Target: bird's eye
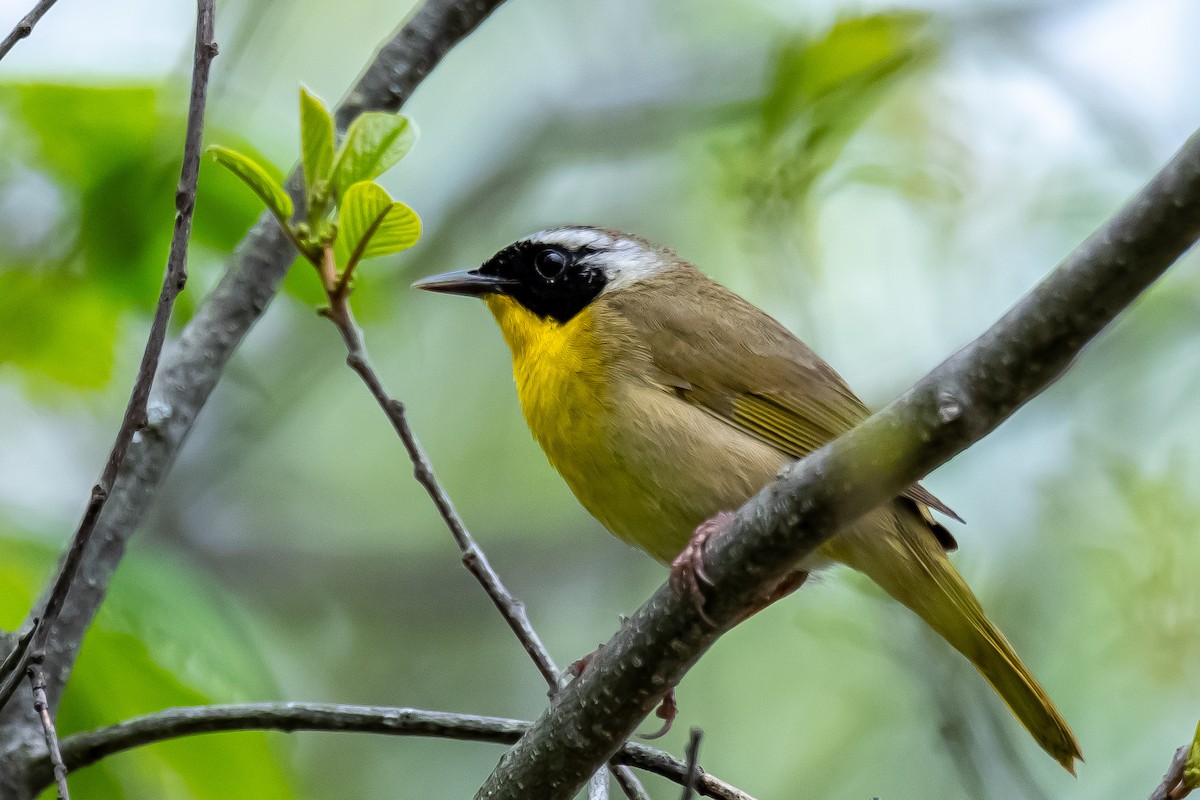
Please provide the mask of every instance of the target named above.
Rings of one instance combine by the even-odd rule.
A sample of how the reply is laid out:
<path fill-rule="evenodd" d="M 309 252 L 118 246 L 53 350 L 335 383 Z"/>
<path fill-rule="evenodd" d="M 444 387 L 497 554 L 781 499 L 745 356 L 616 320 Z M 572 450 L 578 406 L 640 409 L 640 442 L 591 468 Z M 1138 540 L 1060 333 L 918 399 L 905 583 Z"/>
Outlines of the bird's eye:
<path fill-rule="evenodd" d="M 538 252 L 534 259 L 534 269 L 545 279 L 554 279 L 562 273 L 567 264 L 567 258 L 562 252 L 552 249 L 548 249 Z"/>

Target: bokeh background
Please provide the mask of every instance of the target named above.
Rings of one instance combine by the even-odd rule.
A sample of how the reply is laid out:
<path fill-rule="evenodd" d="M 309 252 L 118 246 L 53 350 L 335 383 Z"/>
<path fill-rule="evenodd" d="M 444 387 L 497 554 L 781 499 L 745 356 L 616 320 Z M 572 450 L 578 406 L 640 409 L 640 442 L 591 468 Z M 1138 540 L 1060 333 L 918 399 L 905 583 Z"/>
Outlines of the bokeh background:
<path fill-rule="evenodd" d="M 410 417 L 464 517 L 561 664 L 590 651 L 665 578 L 661 567 L 610 537 L 580 509 L 531 440 L 519 413 L 505 347 L 481 305 L 409 291 L 412 278 L 477 263 L 526 231 L 573 221 L 624 228 L 666 243 L 782 320 L 832 362 L 872 406 L 884 403 L 986 327 L 1136 189 L 1200 123 L 1200 7 L 1190 0 L 935 0 L 902 4 L 783 0 L 510 0 L 424 83 L 406 110 L 423 132 L 415 151 L 382 182 L 424 217 L 426 236 L 414 250 L 366 265 L 354 298 L 376 363 Z M 956 562 L 1075 728 L 1088 761 L 1074 780 L 1040 753 L 970 666 L 855 574 L 836 570 L 724 637 L 680 686 L 681 719 L 662 745 L 681 753 L 689 725 L 704 728 L 703 766 L 758 798 L 1077 798 L 1145 796 L 1200 715 L 1200 270 L 1189 256 L 1093 345 L 1061 382 L 926 483 L 966 518 Z M 59 728 L 68 733 L 176 704 L 281 699 L 390 704 L 531 718 L 544 706 L 545 686 L 460 561 L 383 417 L 349 369 L 335 330 L 315 315 L 316 279 L 301 264 L 225 373 L 120 571 L 64 697 Z M 0 627 L 18 625 L 76 521 L 114 433 L 142 347 L 170 236 L 194 14 L 187 0 L 60 4 L 0 65 Z M 340 734 L 224 734 L 142 748 L 71 776 L 81 798 L 457 798 L 470 796 L 502 752 L 492 745 Z M 253 151 L 285 170 L 297 159 L 297 84 L 335 101 L 404 12 L 403 2 L 222 1 L 206 140 Z M 233 178 L 205 164 L 181 319 L 199 302 L 260 207 Z M 0 0 L 0 29 L 9 30 L 29 3 Z M 656 799 L 679 796 L 670 784 L 647 778 Z"/>

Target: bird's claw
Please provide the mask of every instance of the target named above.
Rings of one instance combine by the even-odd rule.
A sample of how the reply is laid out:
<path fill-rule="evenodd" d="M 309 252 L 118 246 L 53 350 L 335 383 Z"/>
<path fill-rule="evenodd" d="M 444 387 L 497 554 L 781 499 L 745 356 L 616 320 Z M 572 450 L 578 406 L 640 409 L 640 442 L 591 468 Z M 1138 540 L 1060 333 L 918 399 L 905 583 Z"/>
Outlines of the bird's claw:
<path fill-rule="evenodd" d="M 707 615 L 704 609 L 706 600 L 702 586 L 713 586 L 714 582 L 704 569 L 705 549 L 709 540 L 715 535 L 725 530 L 733 515 L 728 512 L 721 512 L 698 526 L 687 544 L 671 564 L 669 584 L 677 596 L 690 596 L 698 613 L 706 622 L 715 627 L 716 623 Z"/>
<path fill-rule="evenodd" d="M 639 735 L 644 740 L 652 740 L 660 738 L 669 732 L 677 715 L 678 711 L 674 688 L 671 688 L 663 697 L 656 711 L 656 716 L 663 720 L 662 726 L 653 733 Z"/>

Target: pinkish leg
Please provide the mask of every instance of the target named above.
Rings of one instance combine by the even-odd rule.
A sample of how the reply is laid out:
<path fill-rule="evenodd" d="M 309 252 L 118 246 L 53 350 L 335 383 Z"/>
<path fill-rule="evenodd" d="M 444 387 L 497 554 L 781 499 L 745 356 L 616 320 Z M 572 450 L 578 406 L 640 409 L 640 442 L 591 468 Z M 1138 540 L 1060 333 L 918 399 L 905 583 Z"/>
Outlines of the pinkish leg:
<path fill-rule="evenodd" d="M 670 730 L 678 712 L 678 708 L 675 695 L 675 690 L 672 686 L 664 696 L 656 710 L 656 716 L 663 720 L 663 725 L 655 732 L 640 737 L 647 740 L 656 739 L 666 734 Z M 604 648 L 602 643 L 597 649 L 572 662 L 566 670 L 573 680 L 579 677 L 591 662 L 600 652 Z"/>
<path fill-rule="evenodd" d="M 674 688 L 670 688 L 663 698 L 656 711 L 656 716 L 663 720 L 662 726 L 655 733 L 640 735 L 641 739 L 648 740 L 657 739 L 669 732 L 678 713 L 678 708 Z"/>
<path fill-rule="evenodd" d="M 704 570 L 704 551 L 709 540 L 726 529 L 733 517 L 732 512 L 720 512 L 702 523 L 697 527 L 688 543 L 671 564 L 669 584 L 678 596 L 690 596 L 701 616 L 711 624 L 715 624 L 704 612 L 705 598 L 701 584 L 712 586 L 712 581 Z"/>
<path fill-rule="evenodd" d="M 810 572 L 798 570 L 787 575 L 773 588 L 761 596 L 757 603 L 738 620 L 742 622 L 777 601 L 797 590 L 805 583 L 809 576 Z"/>

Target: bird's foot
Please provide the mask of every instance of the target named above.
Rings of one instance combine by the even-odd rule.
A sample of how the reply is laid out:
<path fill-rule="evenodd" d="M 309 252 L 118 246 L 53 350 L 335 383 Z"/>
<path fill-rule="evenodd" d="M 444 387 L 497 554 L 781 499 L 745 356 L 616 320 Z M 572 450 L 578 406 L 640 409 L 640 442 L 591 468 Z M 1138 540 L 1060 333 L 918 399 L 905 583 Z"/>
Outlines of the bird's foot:
<path fill-rule="evenodd" d="M 573 662 L 567 668 L 567 673 L 573 680 L 579 677 L 595 657 L 600 653 L 604 646 L 603 644 L 598 644 L 597 648 Z"/>
<path fill-rule="evenodd" d="M 669 732 L 677 715 L 678 711 L 674 688 L 670 688 L 657 707 L 655 715 L 664 722 L 658 730 L 650 734 L 641 735 L 640 738 L 647 740 L 657 739 Z M 578 678 L 592 661 L 603 649 L 603 644 L 599 644 L 595 650 L 583 656 L 570 664 L 566 671 L 572 681 Z"/>
<path fill-rule="evenodd" d="M 807 580 L 810 574 L 808 571 L 798 570 L 787 575 L 774 587 L 760 596 L 756 605 L 746 614 L 746 618 L 762 610 L 799 589 Z"/>
<path fill-rule="evenodd" d="M 663 697 L 654 714 L 663 721 L 662 726 L 656 731 L 650 734 L 643 734 L 639 736 L 644 740 L 652 740 L 660 738 L 669 732 L 678 713 L 678 708 L 674 688 L 670 688 Z"/>
<path fill-rule="evenodd" d="M 704 569 L 705 548 L 709 540 L 726 529 L 734 515 L 729 512 L 720 512 L 698 526 L 687 544 L 671 564 L 669 583 L 671 587 L 679 597 L 690 596 L 701 617 L 707 622 L 715 626 L 715 622 L 704 613 L 705 597 L 702 585 L 712 586 L 713 582 Z"/>

